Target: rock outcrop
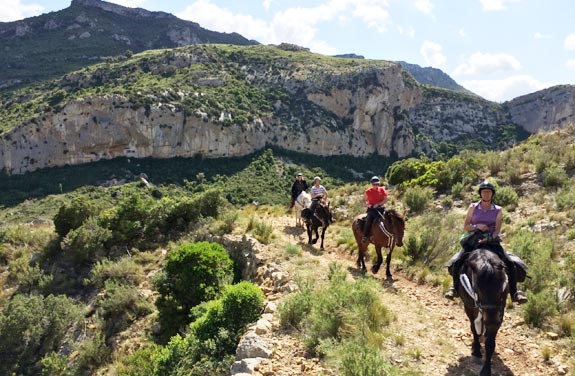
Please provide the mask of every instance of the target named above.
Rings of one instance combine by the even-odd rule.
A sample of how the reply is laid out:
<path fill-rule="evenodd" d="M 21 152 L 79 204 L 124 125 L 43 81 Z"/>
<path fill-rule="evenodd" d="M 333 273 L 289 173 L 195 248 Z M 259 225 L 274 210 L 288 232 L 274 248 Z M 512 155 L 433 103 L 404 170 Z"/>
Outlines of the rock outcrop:
<path fill-rule="evenodd" d="M 508 108 L 513 121 L 521 126 L 530 133 L 535 133 L 564 127 L 571 124 L 575 124 L 575 86 L 571 85 L 561 85 L 519 97 L 505 103 Z"/>

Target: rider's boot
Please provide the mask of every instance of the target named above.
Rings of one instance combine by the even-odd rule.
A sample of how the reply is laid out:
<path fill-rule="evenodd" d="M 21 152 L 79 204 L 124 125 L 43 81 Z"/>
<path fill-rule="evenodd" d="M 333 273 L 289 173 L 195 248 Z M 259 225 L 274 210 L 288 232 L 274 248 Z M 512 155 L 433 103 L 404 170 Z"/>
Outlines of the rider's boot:
<path fill-rule="evenodd" d="M 363 236 L 361 240 L 361 243 L 366 243 L 368 240 L 371 227 L 373 220 L 373 218 L 372 217 L 368 215 L 366 219 L 365 225 L 364 227 Z"/>
<path fill-rule="evenodd" d="M 450 300 L 454 300 L 454 298 L 459 297 L 458 290 L 457 291 L 458 285 L 458 278 L 454 275 L 453 277 L 452 275 L 453 281 L 453 287 L 450 287 L 450 288 L 444 295 L 445 298 Z M 459 269 L 454 269 L 454 272 L 458 270 Z"/>
<path fill-rule="evenodd" d="M 526 296 L 521 290 L 517 290 L 517 284 L 515 264 L 511 260 L 506 260 L 507 271 L 509 279 L 509 289 L 512 301 L 519 304 L 524 304 L 529 300 Z"/>

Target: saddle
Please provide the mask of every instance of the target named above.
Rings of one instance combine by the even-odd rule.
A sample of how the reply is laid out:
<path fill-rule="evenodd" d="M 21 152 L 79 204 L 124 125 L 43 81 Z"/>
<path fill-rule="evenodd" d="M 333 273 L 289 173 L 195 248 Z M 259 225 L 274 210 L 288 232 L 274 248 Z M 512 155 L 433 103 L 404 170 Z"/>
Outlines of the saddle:
<path fill-rule="evenodd" d="M 451 275 L 453 271 L 453 266 L 457 261 L 460 266 L 464 262 L 467 255 L 474 250 L 479 248 L 480 246 L 495 253 L 500 257 L 507 257 L 515 266 L 517 283 L 524 282 L 527 277 L 528 266 L 525 263 L 519 256 L 508 252 L 504 255 L 499 254 L 495 245 L 500 243 L 500 237 L 492 238 L 489 234 L 476 231 L 474 232 L 470 232 L 464 233 L 460 240 L 460 244 L 463 249 L 454 258 L 454 262 L 447 266 Z"/>

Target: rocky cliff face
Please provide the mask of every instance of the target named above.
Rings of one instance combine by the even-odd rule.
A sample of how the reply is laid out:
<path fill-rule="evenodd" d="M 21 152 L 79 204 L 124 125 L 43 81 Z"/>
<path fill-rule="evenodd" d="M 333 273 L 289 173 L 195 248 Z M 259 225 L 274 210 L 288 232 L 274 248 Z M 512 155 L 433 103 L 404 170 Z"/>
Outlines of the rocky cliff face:
<path fill-rule="evenodd" d="M 570 124 L 575 124 L 575 86 L 571 85 L 563 85 L 554 87 L 516 98 L 510 101 L 505 103 L 509 110 L 513 122 L 517 123 L 530 133 L 535 133 L 564 127 Z"/>
<path fill-rule="evenodd" d="M 24 122 L 0 138 L 0 167 L 13 175 L 47 167 L 78 164 L 123 156 L 139 158 L 146 157 L 167 158 L 179 156 L 232 157 L 245 155 L 271 145 L 290 150 L 324 156 L 337 155 L 364 156 L 375 154 L 383 156 L 406 157 L 415 152 L 435 153 L 437 144 L 444 142 L 461 142 L 471 134 L 485 133 L 486 140 L 495 142 L 502 115 L 496 109 L 486 110 L 489 106 L 472 100 L 462 100 L 424 92 L 421 87 L 407 81 L 400 66 L 396 64 L 385 68 L 368 68 L 359 73 L 336 75 L 329 73 L 311 80 L 305 75 L 286 76 L 282 85 L 309 110 L 288 110 L 286 101 L 277 100 L 274 104 L 275 112 L 244 124 L 222 121 L 231 114 L 222 111 L 217 122 L 198 111 L 190 116 L 173 104 L 163 103 L 138 107 L 122 96 L 108 95 L 86 98 L 70 102 L 57 111 L 51 110 L 38 117 Z M 314 109 L 319 115 L 306 113 Z"/>

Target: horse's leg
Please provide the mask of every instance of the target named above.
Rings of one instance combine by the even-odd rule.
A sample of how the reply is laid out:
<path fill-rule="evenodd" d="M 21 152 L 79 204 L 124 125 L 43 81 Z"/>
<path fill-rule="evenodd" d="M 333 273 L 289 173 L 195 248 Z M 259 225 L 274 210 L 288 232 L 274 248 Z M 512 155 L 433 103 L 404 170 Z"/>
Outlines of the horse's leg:
<path fill-rule="evenodd" d="M 320 249 L 321 250 L 323 251 L 324 249 L 324 238 L 327 226 L 323 225 L 325 226 L 322 226 L 321 240 Z"/>
<path fill-rule="evenodd" d="M 315 232 L 315 237 L 312 242 L 312 244 L 316 244 L 318 239 L 319 239 L 319 236 L 318 227 L 319 226 L 315 225 L 313 227 L 314 234 Z"/>
<path fill-rule="evenodd" d="M 485 335 L 485 354 L 486 354 L 484 363 L 479 376 L 491 376 L 491 363 L 492 357 L 494 353 L 496 344 L 496 337 L 497 331 L 493 332 L 494 331 L 488 331 Z"/>
<path fill-rule="evenodd" d="M 470 327 L 473 335 L 472 352 L 471 355 L 476 358 L 481 359 L 482 356 L 480 343 L 479 336 L 476 331 L 474 323 L 475 318 L 478 314 L 477 309 L 465 307 L 465 311 L 470 323 Z"/>
<path fill-rule="evenodd" d="M 388 280 L 392 280 L 392 276 L 390 270 L 390 265 L 392 254 L 393 249 L 395 244 L 392 243 L 390 247 L 389 252 L 387 255 L 386 260 L 386 277 Z"/>
<path fill-rule="evenodd" d="M 306 223 L 306 228 L 308 236 L 308 244 L 312 244 L 312 231 L 311 224 L 307 223 Z"/>
<path fill-rule="evenodd" d="M 376 251 L 377 256 L 377 260 L 372 267 L 372 273 L 375 274 L 379 271 L 380 267 L 383 262 L 383 259 L 381 249 L 381 245 L 374 243 L 374 244 Z"/>

